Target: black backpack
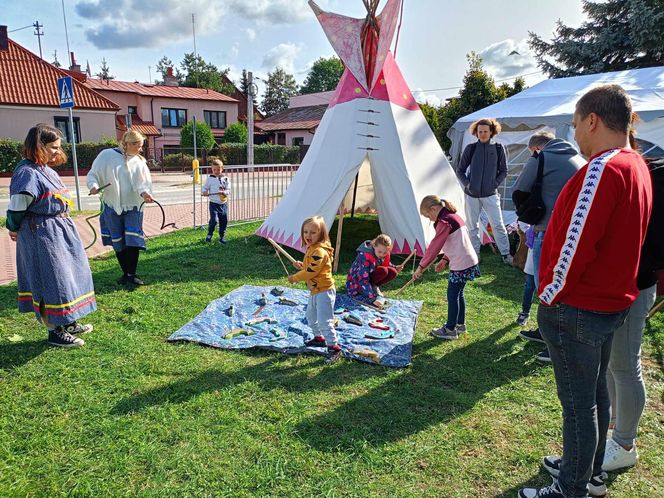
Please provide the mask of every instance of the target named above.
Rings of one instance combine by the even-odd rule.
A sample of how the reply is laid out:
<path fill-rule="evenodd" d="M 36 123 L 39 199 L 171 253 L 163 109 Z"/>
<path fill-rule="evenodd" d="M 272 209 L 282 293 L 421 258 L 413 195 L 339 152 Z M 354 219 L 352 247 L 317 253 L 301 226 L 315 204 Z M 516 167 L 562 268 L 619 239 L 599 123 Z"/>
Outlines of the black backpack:
<path fill-rule="evenodd" d="M 543 219 L 546 213 L 546 207 L 542 198 L 542 185 L 544 161 L 544 154 L 540 152 L 538 156 L 538 169 L 535 181 L 530 192 L 515 190 L 512 194 L 512 199 L 515 206 L 517 216 L 520 221 L 531 225 L 535 225 Z"/>

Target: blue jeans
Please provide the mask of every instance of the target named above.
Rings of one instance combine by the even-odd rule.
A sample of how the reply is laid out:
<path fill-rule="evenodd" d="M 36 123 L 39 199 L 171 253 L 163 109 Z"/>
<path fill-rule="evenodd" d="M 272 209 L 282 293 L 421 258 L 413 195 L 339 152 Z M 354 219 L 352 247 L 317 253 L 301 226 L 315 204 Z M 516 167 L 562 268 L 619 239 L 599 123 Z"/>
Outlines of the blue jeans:
<path fill-rule="evenodd" d="M 445 326 L 450 330 L 454 330 L 457 324 L 465 324 L 465 306 L 464 289 L 467 282 L 448 282 L 447 294 L 448 308 L 448 318 Z"/>
<path fill-rule="evenodd" d="M 551 356 L 557 390 L 563 413 L 563 454 L 558 483 L 563 494 L 568 497 L 586 496 L 588 483 L 591 477 L 600 473 L 603 461 L 610 414 L 610 406 L 606 376 L 614 331 L 623 323 L 628 310 L 615 313 L 592 312 L 563 304 L 548 306 L 540 304 L 538 311 L 538 324 Z"/>
<path fill-rule="evenodd" d="M 227 212 L 227 203 L 222 204 L 211 202 L 209 202 L 209 211 L 210 217 L 208 227 L 208 236 L 213 236 L 215 228 L 217 224 L 217 218 L 219 223 L 219 231 L 220 239 L 223 239 L 226 231 L 228 221 Z"/>
<path fill-rule="evenodd" d="M 525 274 L 524 286 L 522 302 L 522 313 L 529 314 L 530 312 L 533 300 L 533 296 L 536 290 L 534 276 L 529 274 Z"/>
<path fill-rule="evenodd" d="M 535 232 L 532 251 L 534 274 L 535 290 L 537 290 L 539 286 L 539 270 L 541 253 L 545 232 L 541 231 L 542 232 Z"/>

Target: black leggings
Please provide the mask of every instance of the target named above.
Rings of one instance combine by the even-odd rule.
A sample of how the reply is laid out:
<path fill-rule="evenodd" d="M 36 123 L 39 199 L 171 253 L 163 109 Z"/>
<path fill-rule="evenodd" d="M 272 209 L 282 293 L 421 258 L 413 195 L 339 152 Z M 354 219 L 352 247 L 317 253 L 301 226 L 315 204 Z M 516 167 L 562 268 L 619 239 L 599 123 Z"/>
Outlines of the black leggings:
<path fill-rule="evenodd" d="M 140 249 L 138 247 L 128 246 L 123 250 L 115 253 L 120 266 L 123 271 L 125 275 L 135 275 L 137 267 L 139 257 L 139 253 Z"/>

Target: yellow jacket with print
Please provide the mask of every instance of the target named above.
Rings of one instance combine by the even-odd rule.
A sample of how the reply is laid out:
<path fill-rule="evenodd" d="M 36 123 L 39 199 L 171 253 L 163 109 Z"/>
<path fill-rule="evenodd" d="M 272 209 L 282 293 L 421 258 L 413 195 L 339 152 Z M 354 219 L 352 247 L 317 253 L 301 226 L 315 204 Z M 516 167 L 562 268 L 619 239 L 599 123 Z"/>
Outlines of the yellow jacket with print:
<path fill-rule="evenodd" d="M 312 294 L 323 292 L 335 288 L 335 283 L 332 274 L 332 270 L 333 248 L 327 243 L 317 243 L 309 247 L 305 254 L 303 261 L 303 268 L 292 277 L 296 281 L 304 281 Z"/>

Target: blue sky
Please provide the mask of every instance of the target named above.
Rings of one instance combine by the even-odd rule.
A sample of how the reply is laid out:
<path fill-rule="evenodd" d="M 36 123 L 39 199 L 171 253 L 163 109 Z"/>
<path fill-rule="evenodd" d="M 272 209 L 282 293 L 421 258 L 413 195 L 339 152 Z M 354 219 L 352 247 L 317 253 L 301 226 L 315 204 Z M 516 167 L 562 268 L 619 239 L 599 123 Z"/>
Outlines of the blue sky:
<path fill-rule="evenodd" d="M 149 82 L 149 65 L 154 79 L 156 62 L 165 54 L 178 65 L 184 53 L 193 51 L 191 13 L 196 15 L 196 50 L 206 60 L 220 67 L 231 67 L 231 78 L 237 79 L 244 67 L 263 78 L 278 65 L 293 73 L 300 84 L 312 62 L 334 54 L 306 0 L 64 0 L 70 47 L 83 69 L 88 61 L 94 74 L 98 71 L 102 58 L 106 59 L 113 75 L 119 80 Z M 417 99 L 434 103 L 457 93 L 467 67 L 466 54 L 471 51 L 481 52 L 487 68 L 498 81 L 528 73 L 527 82 L 531 85 L 544 78 L 538 69 L 525 41 L 530 30 L 550 40 L 558 18 L 568 25 L 577 26 L 583 21 L 580 0 L 539 1 L 535 0 L 404 0 L 404 13 L 397 51 L 397 61 Z M 61 0 L 24 0 L 20 2 L 4 0 L 0 24 L 7 24 L 10 31 L 32 24 L 37 19 L 43 26 L 42 46 L 45 59 L 52 61 L 54 50 L 63 66 L 68 59 Z M 326 10 L 362 18 L 364 10 L 361 0 L 321 0 L 317 3 Z M 37 54 L 38 44 L 32 28 L 9 33 L 11 38 Z"/>

